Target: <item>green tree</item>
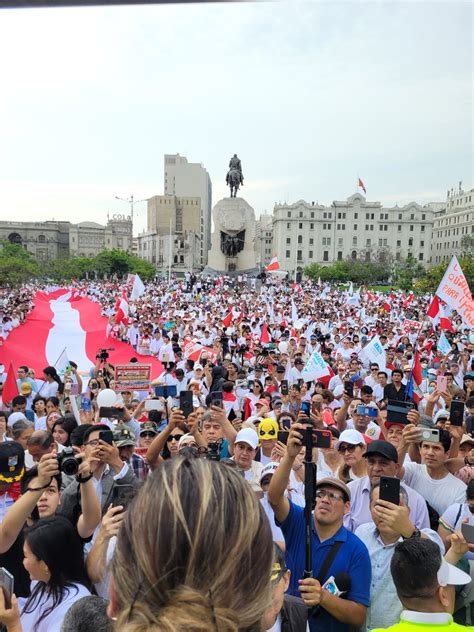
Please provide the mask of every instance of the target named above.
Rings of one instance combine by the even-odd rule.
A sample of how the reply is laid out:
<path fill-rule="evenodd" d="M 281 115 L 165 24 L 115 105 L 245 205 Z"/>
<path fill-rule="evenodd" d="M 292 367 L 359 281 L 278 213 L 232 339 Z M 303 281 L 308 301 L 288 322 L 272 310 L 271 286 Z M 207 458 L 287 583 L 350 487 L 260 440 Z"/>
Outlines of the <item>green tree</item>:
<path fill-rule="evenodd" d="M 415 280 L 425 277 L 426 272 L 423 266 L 412 256 L 408 256 L 405 261 L 400 262 L 396 262 L 393 268 L 393 278 L 403 290 L 409 291 L 409 290 L 413 289 Z"/>
<path fill-rule="evenodd" d="M 416 284 L 417 289 L 426 292 L 434 293 L 437 289 L 444 275 L 450 262 L 446 262 L 427 270 L 424 278 L 418 280 Z M 459 262 L 463 271 L 472 293 L 474 290 L 474 257 L 472 256 L 459 257 Z"/>
<path fill-rule="evenodd" d="M 311 264 L 305 268 L 304 272 L 306 276 L 314 280 L 321 278 L 321 281 L 338 282 L 353 282 L 361 284 L 387 280 L 390 274 L 389 267 L 379 263 L 354 260 L 341 260 L 329 266 L 324 266 L 315 263 Z"/>
<path fill-rule="evenodd" d="M 474 257 L 474 234 L 470 235 L 466 235 L 462 237 L 461 242 L 462 255 L 465 257 Z"/>
<path fill-rule="evenodd" d="M 29 281 L 39 275 L 39 266 L 28 251 L 18 244 L 12 244 L 8 242 L 1 242 L 0 257 L 0 276 L 3 284 L 16 285 Z"/>

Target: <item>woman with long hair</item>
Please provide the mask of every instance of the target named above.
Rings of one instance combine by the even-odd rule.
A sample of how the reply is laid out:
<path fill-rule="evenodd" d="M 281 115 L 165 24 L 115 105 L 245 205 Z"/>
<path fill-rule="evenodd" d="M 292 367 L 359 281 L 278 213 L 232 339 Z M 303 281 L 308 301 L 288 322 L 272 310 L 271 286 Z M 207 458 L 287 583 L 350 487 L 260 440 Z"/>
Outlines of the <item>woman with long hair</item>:
<path fill-rule="evenodd" d="M 259 632 L 262 615 L 271 602 L 271 574 L 273 547 L 270 526 L 256 495 L 240 474 L 224 464 L 202 459 L 180 457 L 168 460 L 149 477 L 126 514 L 118 538 L 112 564 L 111 600 L 108 614 L 116 620 L 116 629 L 122 632 L 207 632 L 215 630 L 222 632 Z"/>
<path fill-rule="evenodd" d="M 43 519 L 33 524 L 25 533 L 23 566 L 28 571 L 32 584 L 30 597 L 20 599 L 12 598 L 12 610 L 1 610 L 2 622 L 6 623 L 9 630 L 21 630 L 25 632 L 46 632 L 59 631 L 65 615 L 74 602 L 82 597 L 90 595 L 89 582 L 84 563 L 83 545 L 73 525 L 65 517 L 58 516 Z"/>
<path fill-rule="evenodd" d="M 79 426 L 76 421 L 72 415 L 69 414 L 56 420 L 53 425 L 51 431 L 53 435 L 55 441 L 59 444 L 65 446 L 71 446 L 70 436 L 73 430 Z"/>
<path fill-rule="evenodd" d="M 48 398 L 54 396 L 63 394 L 64 386 L 55 368 L 56 367 L 48 366 L 43 371 L 44 384 L 40 388 L 39 394 L 44 397 Z"/>

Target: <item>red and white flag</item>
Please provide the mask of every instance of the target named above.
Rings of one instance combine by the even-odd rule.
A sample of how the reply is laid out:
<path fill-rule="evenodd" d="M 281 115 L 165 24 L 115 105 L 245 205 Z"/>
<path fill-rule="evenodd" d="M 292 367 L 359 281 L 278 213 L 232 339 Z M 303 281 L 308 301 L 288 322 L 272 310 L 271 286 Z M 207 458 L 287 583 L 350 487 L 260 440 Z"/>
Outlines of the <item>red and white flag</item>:
<path fill-rule="evenodd" d="M 10 363 L 7 374 L 6 380 L 3 386 L 2 397 L 3 405 L 10 404 L 14 397 L 16 397 L 19 393 L 12 361 Z"/>
<path fill-rule="evenodd" d="M 223 325 L 227 328 L 230 327 L 230 326 L 232 322 L 233 313 L 231 310 L 225 317 L 222 321 Z"/>
<path fill-rule="evenodd" d="M 274 256 L 270 262 L 266 267 L 265 270 L 267 271 L 271 271 L 280 270 L 280 264 L 279 264 L 277 256 Z"/>
<path fill-rule="evenodd" d="M 115 308 L 116 308 L 115 320 L 116 324 L 120 324 L 122 321 L 126 325 L 128 321 L 129 309 L 128 300 L 124 291 L 121 298 L 117 298 L 116 304 Z"/>
<path fill-rule="evenodd" d="M 454 333 L 454 328 L 450 319 L 446 315 L 442 304 L 438 297 L 435 294 L 427 311 L 427 315 L 432 319 L 433 327 L 439 326 L 440 330 L 449 331 Z"/>
<path fill-rule="evenodd" d="M 260 338 L 260 343 L 263 344 L 268 344 L 270 343 L 270 339 L 267 324 L 268 323 L 264 322 Z"/>
<path fill-rule="evenodd" d="M 127 364 L 133 356 L 141 363 L 152 364 L 152 378 L 157 377 L 163 373 L 162 364 L 151 356 L 143 356 L 135 352 L 132 346 L 117 340 L 107 339 L 106 330 L 108 319 L 101 315 L 101 306 L 87 297 L 76 296 L 72 302 L 70 291 L 63 289 L 50 293 L 37 292 L 34 298 L 34 308 L 27 318 L 25 323 L 14 329 L 0 349 L 0 358 L 6 366 L 11 362 L 14 366 L 27 365 L 40 374 L 46 366 L 59 366 L 65 353 L 70 360 L 77 363 L 79 371 L 89 372 L 91 367 L 95 365 L 97 352 L 102 348 L 114 347 L 114 351 L 109 351 L 111 364 Z"/>
<path fill-rule="evenodd" d="M 363 182 L 359 177 L 358 179 L 358 187 L 362 189 L 366 195 L 367 192 Z"/>

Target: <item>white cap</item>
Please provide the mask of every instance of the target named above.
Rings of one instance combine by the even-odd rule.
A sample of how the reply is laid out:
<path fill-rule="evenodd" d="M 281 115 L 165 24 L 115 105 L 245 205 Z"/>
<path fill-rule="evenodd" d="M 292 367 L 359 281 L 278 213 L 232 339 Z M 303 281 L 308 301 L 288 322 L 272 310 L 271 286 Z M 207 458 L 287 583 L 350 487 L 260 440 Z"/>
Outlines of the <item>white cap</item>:
<path fill-rule="evenodd" d="M 341 443 L 347 443 L 353 445 L 366 444 L 364 436 L 358 431 L 354 429 L 345 429 L 340 435 L 338 440 L 335 445 L 335 448 L 338 449 Z"/>
<path fill-rule="evenodd" d="M 203 370 L 203 366 L 201 364 L 197 363 L 195 363 L 193 368 L 194 372 L 196 370 Z"/>
<path fill-rule="evenodd" d="M 257 449 L 259 442 L 258 436 L 255 430 L 248 428 L 242 428 L 237 434 L 234 441 L 235 444 L 242 442 L 246 443 L 252 447 L 253 449 Z"/>
<path fill-rule="evenodd" d="M 448 563 L 443 557 L 437 573 L 437 577 L 439 585 L 444 587 L 448 585 L 452 586 L 465 585 L 471 582 L 471 576 L 450 563 Z"/>
<path fill-rule="evenodd" d="M 444 418 L 449 419 L 449 411 L 445 409 L 441 409 L 435 414 L 434 419 L 435 424 L 440 418 Z"/>
<path fill-rule="evenodd" d="M 13 426 L 13 424 L 20 420 L 30 423 L 26 416 L 21 412 L 13 412 L 8 418 L 8 425 L 9 427 Z"/>
<path fill-rule="evenodd" d="M 344 392 L 344 389 L 343 385 L 338 385 L 334 388 L 333 393 L 333 394 L 336 399 L 342 396 Z"/>
<path fill-rule="evenodd" d="M 264 466 L 261 472 L 260 479 L 260 481 L 268 475 L 273 475 L 278 467 L 279 463 L 275 462 L 269 462 L 268 464 Z"/>

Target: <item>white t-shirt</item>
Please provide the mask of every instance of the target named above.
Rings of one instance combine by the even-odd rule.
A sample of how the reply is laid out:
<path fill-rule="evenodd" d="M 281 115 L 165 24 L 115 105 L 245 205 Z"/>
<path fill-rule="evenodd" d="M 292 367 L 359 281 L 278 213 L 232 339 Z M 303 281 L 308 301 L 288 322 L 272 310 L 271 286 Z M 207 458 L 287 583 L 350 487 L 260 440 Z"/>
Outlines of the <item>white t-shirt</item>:
<path fill-rule="evenodd" d="M 66 589 L 63 597 L 60 602 L 49 615 L 42 620 L 39 625 L 35 626 L 42 613 L 50 607 L 53 601 L 51 597 L 44 599 L 30 612 L 21 614 L 21 619 L 22 629 L 25 631 L 35 630 L 35 632 L 60 632 L 64 617 L 71 606 L 78 600 L 91 594 L 87 588 L 80 584 L 75 584 L 71 587 Z M 18 601 L 21 613 L 27 600 L 26 598 L 19 598 Z M 33 581 L 31 584 L 32 591 L 37 582 Z"/>
<path fill-rule="evenodd" d="M 466 485 L 456 477 L 449 473 L 442 479 L 432 479 L 429 475 L 427 471 L 426 465 L 415 463 L 404 464 L 405 474 L 403 480 L 408 485 L 414 489 L 423 496 L 428 503 L 429 503 L 441 516 L 452 503 L 464 503 L 466 495 Z"/>
<path fill-rule="evenodd" d="M 454 503 L 447 508 L 440 518 L 441 526 L 445 526 L 445 528 L 451 529 L 457 531 L 461 530 L 461 526 L 466 518 L 468 519 L 468 524 L 474 527 L 474 514 L 469 509 L 467 503 L 462 504 L 460 503 Z M 467 552 L 464 557 L 471 560 L 474 560 L 474 552 Z"/>

